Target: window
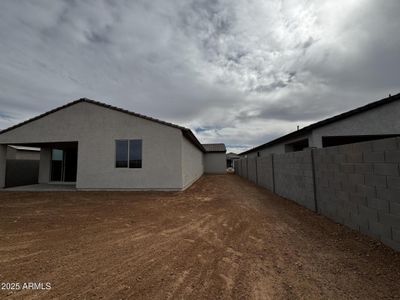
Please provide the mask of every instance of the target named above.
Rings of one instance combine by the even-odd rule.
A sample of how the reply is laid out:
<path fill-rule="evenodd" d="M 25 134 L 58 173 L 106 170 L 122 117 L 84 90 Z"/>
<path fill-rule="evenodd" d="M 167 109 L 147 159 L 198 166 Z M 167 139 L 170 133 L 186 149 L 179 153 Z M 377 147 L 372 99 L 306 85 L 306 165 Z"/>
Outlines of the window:
<path fill-rule="evenodd" d="M 365 135 L 343 136 L 323 136 L 322 139 L 322 146 L 323 148 L 328 147 L 342 145 L 356 143 L 367 141 L 377 140 L 387 138 L 399 136 L 400 135 L 396 135 L 391 134 L 387 135 Z"/>
<path fill-rule="evenodd" d="M 128 140 L 117 140 L 116 143 L 116 168 L 124 168 L 128 167 Z"/>
<path fill-rule="evenodd" d="M 142 168 L 142 140 L 116 140 L 116 168 Z"/>
<path fill-rule="evenodd" d="M 129 168 L 141 168 L 142 166 L 142 140 L 130 140 L 129 143 Z"/>

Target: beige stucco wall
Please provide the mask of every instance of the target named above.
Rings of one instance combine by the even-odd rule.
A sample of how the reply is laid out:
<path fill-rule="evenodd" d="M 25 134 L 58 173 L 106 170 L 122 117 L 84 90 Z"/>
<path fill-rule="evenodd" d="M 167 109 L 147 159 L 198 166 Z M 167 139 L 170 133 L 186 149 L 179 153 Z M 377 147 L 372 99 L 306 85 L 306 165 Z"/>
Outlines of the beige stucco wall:
<path fill-rule="evenodd" d="M 322 148 L 322 136 L 334 136 L 357 135 L 373 135 L 396 134 L 400 134 L 400 101 L 396 101 L 362 113 L 353 116 L 327 125 L 313 130 L 312 135 L 312 145 L 318 148 Z"/>
<path fill-rule="evenodd" d="M 13 148 L 9 147 L 7 147 L 7 159 L 16 159 L 17 155 L 17 150 Z"/>
<path fill-rule="evenodd" d="M 246 154 L 248 158 L 252 158 L 257 157 L 257 153 L 258 151 L 260 153 L 259 157 L 267 156 L 271 154 L 279 154 L 284 153 L 286 152 L 285 148 L 285 144 L 289 144 L 305 139 L 309 139 L 309 143 L 311 143 L 310 137 L 309 135 L 305 135 L 300 137 L 288 140 L 283 143 L 280 143 L 255 151 Z"/>
<path fill-rule="evenodd" d="M 201 177 L 204 171 L 203 160 L 203 152 L 201 151 L 185 138 L 182 138 L 182 172 L 183 190 L 189 186 L 194 182 Z"/>
<path fill-rule="evenodd" d="M 285 141 L 260 150 L 260 156 L 263 156 L 274 153 L 285 153 L 285 145 L 308 137 L 310 147 L 322 148 L 322 136 L 340 136 L 363 135 L 381 135 L 400 134 L 400 101 L 396 101 L 350 117 L 315 129 L 311 133 L 295 139 Z M 247 157 L 257 157 L 257 151 L 256 151 L 247 154 Z"/>
<path fill-rule="evenodd" d="M 73 141 L 78 143 L 78 158 L 77 189 L 120 189 L 179 190 L 183 187 L 182 176 L 182 132 L 178 129 L 85 102 L 81 102 L 63 109 L 0 135 L 0 144 L 11 144 L 61 142 Z M 116 139 L 143 139 L 142 169 L 115 168 L 115 143 Z"/>
<path fill-rule="evenodd" d="M 204 172 L 210 174 L 225 174 L 226 172 L 226 153 L 205 153 L 204 156 Z"/>
<path fill-rule="evenodd" d="M 51 154 L 51 150 L 50 148 L 46 148 L 42 147 L 40 153 L 39 171 L 39 175 L 38 182 L 41 183 L 49 183 L 50 179 L 50 172 Z"/>

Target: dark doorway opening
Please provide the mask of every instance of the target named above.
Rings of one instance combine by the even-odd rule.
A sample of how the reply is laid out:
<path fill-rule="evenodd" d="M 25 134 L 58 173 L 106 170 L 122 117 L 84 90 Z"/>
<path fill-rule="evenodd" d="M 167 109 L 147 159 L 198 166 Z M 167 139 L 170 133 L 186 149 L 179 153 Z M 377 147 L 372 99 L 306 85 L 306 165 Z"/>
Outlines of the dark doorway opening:
<path fill-rule="evenodd" d="M 52 149 L 51 169 L 51 173 L 50 180 L 54 182 L 76 182 L 77 166 L 77 148 L 68 148 L 66 149 Z"/>

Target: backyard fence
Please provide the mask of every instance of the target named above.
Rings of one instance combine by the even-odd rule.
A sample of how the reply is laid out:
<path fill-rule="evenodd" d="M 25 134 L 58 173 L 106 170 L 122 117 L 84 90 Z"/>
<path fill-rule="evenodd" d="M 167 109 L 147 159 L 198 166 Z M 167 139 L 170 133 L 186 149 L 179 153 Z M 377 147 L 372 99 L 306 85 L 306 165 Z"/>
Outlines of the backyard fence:
<path fill-rule="evenodd" d="M 13 187 L 17 186 L 34 184 L 38 183 L 39 165 L 39 160 L 22 160 L 8 159 L 6 163 L 6 180 L 5 187 Z"/>
<path fill-rule="evenodd" d="M 280 154 L 275 154 L 259 157 L 242 158 L 235 162 L 235 170 L 236 174 L 272 191 L 277 194 L 344 225 L 380 240 L 388 246 L 400 251 L 400 138 L 387 139 L 319 149 L 311 149 L 299 152 Z"/>

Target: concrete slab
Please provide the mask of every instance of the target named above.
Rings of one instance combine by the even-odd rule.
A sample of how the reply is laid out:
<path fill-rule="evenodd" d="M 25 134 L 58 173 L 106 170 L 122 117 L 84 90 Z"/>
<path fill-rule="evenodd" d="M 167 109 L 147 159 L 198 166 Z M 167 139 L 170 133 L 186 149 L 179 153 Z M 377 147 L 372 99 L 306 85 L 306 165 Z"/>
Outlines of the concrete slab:
<path fill-rule="evenodd" d="M 0 191 L 8 191 L 6 192 L 13 191 L 25 191 L 32 192 L 53 191 L 76 191 L 76 185 L 74 184 L 36 184 L 32 185 L 27 185 L 23 186 L 13 187 L 2 189 L 0 189 Z"/>

